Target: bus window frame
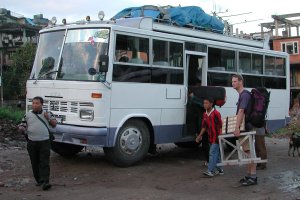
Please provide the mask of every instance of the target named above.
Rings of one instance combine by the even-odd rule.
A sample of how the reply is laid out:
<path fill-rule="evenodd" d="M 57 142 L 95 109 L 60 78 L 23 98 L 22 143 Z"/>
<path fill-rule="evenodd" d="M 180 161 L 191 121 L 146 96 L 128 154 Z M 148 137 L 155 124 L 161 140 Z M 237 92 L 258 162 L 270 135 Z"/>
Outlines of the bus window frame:
<path fill-rule="evenodd" d="M 277 55 L 266 53 L 264 54 L 264 58 L 263 65 L 264 63 L 263 71 L 263 75 L 267 77 L 274 77 L 283 78 L 287 78 L 287 69 L 288 67 L 286 63 L 287 63 L 287 61 L 288 57 L 284 57 L 284 56 Z M 285 75 L 283 76 L 278 75 L 274 74 L 270 75 L 265 74 L 265 58 L 266 56 L 270 56 L 274 58 L 274 64 L 275 68 L 273 69 L 276 69 L 276 58 L 283 58 L 285 61 L 285 66 L 284 71 L 285 69 Z"/>
<path fill-rule="evenodd" d="M 184 71 L 184 81 L 185 85 L 188 85 L 188 76 L 189 71 L 187 63 L 188 62 L 187 57 L 188 55 L 201 56 L 205 57 L 205 61 L 204 66 L 202 69 L 202 84 L 203 86 L 207 86 L 208 80 L 207 76 L 208 70 L 208 53 L 206 52 L 207 53 L 196 51 L 185 50 L 184 53 Z"/>
<path fill-rule="evenodd" d="M 116 31 L 114 31 L 114 34 L 113 39 L 114 37 L 113 53 L 112 64 L 125 65 L 143 66 L 151 66 L 151 53 L 152 55 L 151 48 L 151 37 L 150 35 L 140 34 L 136 34 L 128 32 Z M 140 63 L 127 62 L 123 62 L 117 61 L 115 56 L 116 52 L 117 39 L 117 35 L 119 35 L 135 37 L 141 38 L 148 39 L 148 45 L 149 49 L 148 56 L 148 63 Z"/>
<path fill-rule="evenodd" d="M 113 80 L 114 79 L 113 75 L 114 67 L 124 66 L 129 67 L 131 66 L 136 67 L 149 68 L 150 71 L 157 69 L 162 69 L 162 70 L 166 69 L 172 71 L 172 70 L 179 71 L 177 70 L 182 71 L 183 75 L 183 78 L 182 83 L 160 83 L 152 82 L 152 77 L 149 78 L 151 78 L 149 83 L 152 84 L 165 84 L 180 85 L 184 85 L 185 83 L 185 76 L 184 78 L 185 70 L 184 72 L 185 65 L 184 50 L 185 46 L 184 45 L 184 41 L 180 40 L 176 40 L 163 37 L 164 38 L 161 38 L 154 36 L 143 34 L 137 34 L 120 31 L 115 31 L 113 36 L 114 42 L 112 54 L 113 54 L 112 62 L 113 68 L 112 74 L 112 81 L 114 81 L 118 82 L 120 81 Z M 117 39 L 117 35 L 129 36 L 131 37 L 144 38 L 148 39 L 149 43 L 149 63 L 144 64 L 146 63 L 141 64 L 129 62 L 122 62 L 116 61 L 115 55 L 116 51 Z M 174 42 L 182 44 L 182 59 L 183 59 L 182 63 L 182 67 L 169 66 L 157 65 L 153 65 L 153 41 L 154 39 L 166 41 L 170 42 Z M 123 81 L 126 82 L 131 82 L 129 81 Z M 143 83 L 141 82 L 135 82 L 138 83 Z"/>
<path fill-rule="evenodd" d="M 237 64 L 237 72 L 243 74 L 256 75 L 254 76 L 264 75 L 264 69 L 265 65 L 264 54 L 260 52 L 249 51 L 241 50 L 237 50 L 237 55 L 238 53 L 237 57 L 238 61 L 237 59 L 238 66 Z M 240 61 L 239 57 L 240 53 L 247 53 L 251 54 L 251 59 L 250 64 L 251 69 L 249 70 L 252 72 L 247 73 L 249 72 L 240 72 Z M 258 74 L 252 73 L 253 69 L 253 54 L 257 55 L 262 56 L 263 59 L 262 72 Z"/>
<path fill-rule="evenodd" d="M 179 40 L 163 37 L 152 36 L 151 39 L 151 58 L 150 56 L 151 62 L 151 66 L 156 67 L 154 66 L 162 67 L 160 66 L 165 67 L 169 67 L 173 68 L 171 67 L 178 69 L 183 69 L 185 66 L 185 60 L 184 56 L 185 52 L 185 41 L 181 40 L 177 39 Z M 180 66 L 178 67 L 169 65 L 167 66 L 153 64 L 154 57 L 153 55 L 154 51 L 153 46 L 153 40 L 158 40 L 167 42 L 171 42 L 178 43 L 182 44 L 182 66 Z"/>
<path fill-rule="evenodd" d="M 238 65 L 237 67 L 238 59 L 237 57 L 238 55 L 237 53 L 238 49 L 234 48 L 226 47 L 225 45 L 225 47 L 217 45 L 209 45 L 208 43 L 207 48 L 207 57 L 209 60 L 209 48 L 221 49 L 222 50 L 234 51 L 235 55 L 234 53 L 235 56 L 234 63 L 235 61 L 234 66 L 234 71 L 227 71 L 225 67 L 225 71 L 221 71 L 223 72 L 234 73 L 238 73 Z M 207 67 L 208 71 L 216 72 L 220 72 L 217 70 L 209 69 L 208 62 L 207 60 Z"/>
<path fill-rule="evenodd" d="M 249 52 L 238 50 L 237 51 L 237 71 L 238 73 L 251 74 L 252 68 L 252 52 L 247 51 Z M 249 54 L 250 54 L 250 72 L 241 72 L 240 69 L 241 69 L 240 62 L 240 53 Z"/>
<path fill-rule="evenodd" d="M 263 57 L 263 70 L 262 74 L 246 73 L 241 72 L 243 73 L 238 72 L 239 68 L 238 64 L 236 67 L 237 71 L 236 72 L 228 71 L 224 71 L 212 70 L 208 68 L 208 62 L 207 65 L 207 73 L 206 71 L 207 84 L 210 85 L 211 80 L 209 80 L 208 75 L 209 73 L 230 74 L 240 73 L 246 77 L 251 77 L 251 76 L 255 77 L 259 77 L 262 81 L 264 88 L 265 86 L 266 80 L 271 78 L 278 79 L 284 79 L 285 84 L 282 88 L 274 87 L 269 88 L 275 90 L 273 89 L 286 90 L 288 87 L 288 82 L 287 84 L 288 76 L 287 78 L 288 68 L 287 70 L 288 57 L 281 55 L 268 53 L 264 53 L 263 51 L 264 50 L 255 52 L 256 51 L 250 50 L 248 51 L 244 49 L 228 48 L 222 48 L 219 46 L 212 46 L 208 45 L 208 47 L 225 49 L 230 50 L 232 50 L 236 52 L 236 63 L 239 64 L 239 52 L 248 53 L 252 54 L 251 55 L 251 69 L 252 67 L 252 60 L 253 54 L 260 55 L 264 56 Z M 274 64 L 275 68 L 273 69 L 276 69 L 276 58 L 281 58 L 285 60 L 284 65 L 285 75 L 283 76 L 275 74 L 269 75 L 265 74 L 265 60 L 266 56 L 269 56 L 274 58 Z M 229 84 L 225 85 L 227 86 L 221 85 L 219 86 L 223 87 L 229 87 Z M 209 53 L 207 53 L 207 58 L 208 60 Z M 246 86 L 244 87 L 247 87 L 247 83 Z"/>

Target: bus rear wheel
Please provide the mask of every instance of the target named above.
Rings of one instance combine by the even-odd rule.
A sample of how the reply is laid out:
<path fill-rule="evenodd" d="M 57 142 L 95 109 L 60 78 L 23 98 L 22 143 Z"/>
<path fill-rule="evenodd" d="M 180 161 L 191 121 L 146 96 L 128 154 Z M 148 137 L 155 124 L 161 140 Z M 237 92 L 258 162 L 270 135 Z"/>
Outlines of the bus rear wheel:
<path fill-rule="evenodd" d="M 148 128 L 145 123 L 140 120 L 130 120 L 122 126 L 117 135 L 116 142 L 114 147 L 109 147 L 104 148 L 104 151 L 109 160 L 115 165 L 121 167 L 125 167 L 133 165 L 142 160 L 147 153 L 150 145 L 150 137 Z"/>
<path fill-rule="evenodd" d="M 56 153 L 62 156 L 66 157 L 70 157 L 75 155 L 80 152 L 83 148 L 83 146 L 71 144 L 66 143 L 62 143 L 53 141 L 51 143 L 51 149 Z"/>

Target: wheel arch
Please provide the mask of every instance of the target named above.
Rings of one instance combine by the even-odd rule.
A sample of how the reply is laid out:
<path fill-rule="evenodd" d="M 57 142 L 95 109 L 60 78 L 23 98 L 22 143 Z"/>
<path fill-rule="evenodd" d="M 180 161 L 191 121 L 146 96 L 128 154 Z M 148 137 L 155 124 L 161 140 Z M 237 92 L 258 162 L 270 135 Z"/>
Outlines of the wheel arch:
<path fill-rule="evenodd" d="M 152 143 L 153 145 L 155 140 L 154 135 L 154 130 L 152 120 L 151 122 L 150 117 L 144 114 L 139 114 L 141 115 L 129 115 L 124 118 L 121 121 L 117 127 L 116 131 L 114 133 L 113 142 L 113 146 L 115 146 L 117 137 L 117 135 L 119 131 L 122 127 L 124 125 L 130 121 L 133 120 L 140 120 L 145 123 L 149 131 L 150 135 L 150 146 Z"/>

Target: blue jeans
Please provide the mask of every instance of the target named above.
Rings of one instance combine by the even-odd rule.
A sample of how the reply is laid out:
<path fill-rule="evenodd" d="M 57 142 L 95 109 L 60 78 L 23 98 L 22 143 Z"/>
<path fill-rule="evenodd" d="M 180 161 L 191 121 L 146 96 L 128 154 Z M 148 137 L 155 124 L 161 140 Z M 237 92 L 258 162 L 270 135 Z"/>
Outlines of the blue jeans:
<path fill-rule="evenodd" d="M 224 167 L 220 166 L 218 168 L 217 163 L 220 163 L 220 153 L 219 144 L 212 144 L 210 145 L 209 156 L 208 171 L 213 172 L 216 170 L 223 170 L 223 168 Z"/>

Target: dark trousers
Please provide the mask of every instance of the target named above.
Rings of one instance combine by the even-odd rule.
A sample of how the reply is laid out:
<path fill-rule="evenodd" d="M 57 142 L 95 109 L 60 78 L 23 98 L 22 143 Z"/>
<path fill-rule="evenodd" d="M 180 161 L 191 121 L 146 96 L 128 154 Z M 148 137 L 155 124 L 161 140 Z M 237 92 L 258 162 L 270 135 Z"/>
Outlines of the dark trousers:
<path fill-rule="evenodd" d="M 255 135 L 255 146 L 256 156 L 261 158 L 262 160 L 267 159 L 267 152 L 265 142 L 265 136 L 263 135 Z M 266 166 L 266 163 L 262 163 L 259 165 Z"/>
<path fill-rule="evenodd" d="M 34 177 L 37 183 L 49 183 L 50 167 L 49 163 L 50 161 L 50 140 L 38 141 L 33 141 L 29 140 L 27 144 L 27 148 L 30 158 Z"/>

